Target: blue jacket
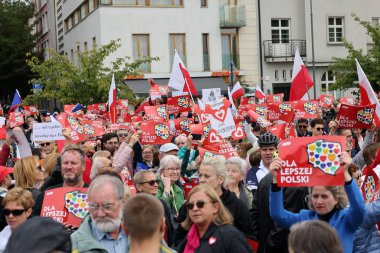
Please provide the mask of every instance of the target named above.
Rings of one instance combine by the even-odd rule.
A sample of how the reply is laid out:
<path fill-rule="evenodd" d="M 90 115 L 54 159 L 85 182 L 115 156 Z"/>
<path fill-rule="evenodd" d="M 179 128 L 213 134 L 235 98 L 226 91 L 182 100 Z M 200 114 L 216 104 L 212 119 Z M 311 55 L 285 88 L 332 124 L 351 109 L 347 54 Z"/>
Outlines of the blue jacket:
<path fill-rule="evenodd" d="M 344 186 L 351 206 L 336 211 L 328 223 L 336 229 L 340 237 L 344 251 L 344 253 L 352 253 L 354 236 L 355 232 L 362 223 L 365 211 L 365 206 L 363 198 L 356 183 L 352 183 L 352 180 Z M 282 191 L 270 192 L 270 214 L 272 218 L 280 227 L 289 229 L 295 223 L 308 220 L 314 220 L 318 219 L 317 211 L 307 210 L 301 210 L 300 213 L 293 213 L 288 211 L 283 208 L 283 196 Z"/>
<path fill-rule="evenodd" d="M 380 199 L 373 202 L 366 206 L 366 211 L 363 222 L 359 228 L 355 233 L 355 236 L 353 248 L 353 253 L 362 253 L 379 252 L 380 248 L 380 238 L 376 224 L 376 223 L 380 222 Z"/>

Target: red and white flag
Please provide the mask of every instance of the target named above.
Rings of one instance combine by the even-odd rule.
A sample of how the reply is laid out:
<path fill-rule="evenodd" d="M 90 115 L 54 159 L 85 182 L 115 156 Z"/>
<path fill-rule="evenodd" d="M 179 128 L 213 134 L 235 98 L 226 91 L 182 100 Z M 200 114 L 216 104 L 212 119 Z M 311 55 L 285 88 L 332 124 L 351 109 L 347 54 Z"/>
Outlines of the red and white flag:
<path fill-rule="evenodd" d="M 116 87 L 114 79 L 114 75 L 113 74 L 109 92 L 108 101 L 108 107 L 110 115 L 110 119 L 112 123 L 116 123 L 117 117 L 117 112 L 116 108 L 117 104 L 116 89 Z"/>
<path fill-rule="evenodd" d="M 195 86 L 190 76 L 190 75 L 181 59 L 180 58 L 176 50 L 175 51 L 174 57 L 173 61 L 172 70 L 169 81 L 168 86 L 180 91 L 187 92 L 191 92 L 193 95 L 198 96 L 197 93 Z"/>
<path fill-rule="evenodd" d="M 374 121 L 377 127 L 378 125 L 379 127 L 380 119 L 380 104 L 374 91 L 372 88 L 370 83 L 356 58 L 355 58 L 357 68 L 357 72 L 359 81 L 360 94 L 361 100 L 361 105 L 365 106 L 373 104 L 376 104 L 376 108 L 374 116 Z"/>
<path fill-rule="evenodd" d="M 233 87 L 231 91 L 232 100 L 233 99 L 237 99 L 243 96 L 244 96 L 244 91 L 240 84 L 239 80 Z"/>
<path fill-rule="evenodd" d="M 291 86 L 290 93 L 289 101 L 296 100 L 310 100 L 308 94 L 308 90 L 312 88 L 314 84 L 308 72 L 306 67 L 303 62 L 301 57 L 300 56 L 298 48 L 297 47 L 295 54 L 293 69 L 293 73 Z"/>
<path fill-rule="evenodd" d="M 264 99 L 266 96 L 264 92 L 262 91 L 258 84 L 256 84 L 255 97 L 260 100 Z"/>

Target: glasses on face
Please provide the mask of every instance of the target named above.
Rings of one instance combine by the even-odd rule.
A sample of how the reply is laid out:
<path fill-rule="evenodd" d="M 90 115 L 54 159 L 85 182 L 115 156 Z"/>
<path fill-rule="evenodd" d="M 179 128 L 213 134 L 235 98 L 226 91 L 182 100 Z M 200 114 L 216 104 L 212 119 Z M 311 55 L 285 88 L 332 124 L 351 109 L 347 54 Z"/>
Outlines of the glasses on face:
<path fill-rule="evenodd" d="M 212 202 L 208 202 L 201 200 L 199 201 L 198 201 L 194 203 L 195 202 L 190 202 L 186 204 L 186 205 L 188 209 L 189 210 L 193 210 L 194 206 L 195 206 L 199 209 L 203 208 L 206 205 L 204 204 L 210 203 Z"/>
<path fill-rule="evenodd" d="M 151 155 L 153 153 L 150 151 L 144 151 L 143 154 L 146 155 Z"/>
<path fill-rule="evenodd" d="M 49 142 L 45 142 L 47 143 L 41 143 L 39 144 L 41 147 L 50 146 L 51 143 Z"/>
<path fill-rule="evenodd" d="M 160 180 L 159 180 L 155 179 L 157 180 L 153 180 L 145 181 L 138 184 L 143 184 L 147 183 L 151 186 L 154 186 L 155 184 L 159 184 Z"/>
<path fill-rule="evenodd" d="M 129 135 L 125 133 L 126 134 L 121 134 L 123 133 L 119 134 L 118 133 L 118 137 L 127 137 Z"/>
<path fill-rule="evenodd" d="M 323 131 L 323 128 L 317 128 L 319 127 L 315 128 L 317 131 Z"/>
<path fill-rule="evenodd" d="M 169 168 L 165 169 L 168 170 L 172 172 L 175 172 L 181 170 L 178 168 Z"/>
<path fill-rule="evenodd" d="M 117 203 L 113 203 L 102 205 L 97 205 L 90 203 L 88 205 L 90 211 L 93 212 L 97 212 L 101 209 L 102 209 L 104 213 L 111 213 L 113 210 L 116 204 Z"/>
<path fill-rule="evenodd" d="M 302 128 L 305 129 L 309 126 L 305 125 L 299 125 L 298 128 Z"/>
<path fill-rule="evenodd" d="M 8 209 L 3 209 L 2 211 L 5 216 L 9 216 L 11 214 L 14 216 L 19 216 L 23 214 L 26 210 L 24 209 L 16 209 L 12 210 Z"/>

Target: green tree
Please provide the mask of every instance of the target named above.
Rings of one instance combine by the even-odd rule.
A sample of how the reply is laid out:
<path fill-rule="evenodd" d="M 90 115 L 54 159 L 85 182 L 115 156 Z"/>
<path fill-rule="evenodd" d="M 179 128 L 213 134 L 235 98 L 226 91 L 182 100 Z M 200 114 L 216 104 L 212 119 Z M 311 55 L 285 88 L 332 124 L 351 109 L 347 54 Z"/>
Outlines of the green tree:
<path fill-rule="evenodd" d="M 0 91 L 3 99 L 9 98 L 8 101 L 12 99 L 16 87 L 22 95 L 27 93 L 30 89 L 27 85 L 28 81 L 32 78 L 32 74 L 26 63 L 27 53 L 32 53 L 35 46 L 36 39 L 38 35 L 33 33 L 34 25 L 32 21 L 34 16 L 35 6 L 28 1 L 20 1 L 0 0 Z"/>
<path fill-rule="evenodd" d="M 337 62 L 333 64 L 328 68 L 332 70 L 336 78 L 335 84 L 331 86 L 331 89 L 340 89 L 345 90 L 351 88 L 358 88 L 357 80 L 358 80 L 355 61 L 355 57 L 358 60 L 374 90 L 376 91 L 380 90 L 380 26 L 360 19 L 357 15 L 353 14 L 352 15 L 359 24 L 365 28 L 373 43 L 366 53 L 368 54 L 364 54 L 362 49 L 355 49 L 352 43 L 344 41 L 344 45 L 348 50 L 348 56 L 345 58 L 333 58 L 333 60 Z"/>
<path fill-rule="evenodd" d="M 138 69 L 141 64 L 154 60 L 158 60 L 158 58 L 145 57 L 145 58 L 131 62 L 130 57 L 117 58 L 111 62 L 109 66 L 105 66 L 104 61 L 121 46 L 118 40 L 112 40 L 111 42 L 98 48 L 89 51 L 76 53 L 79 59 L 79 67 L 69 61 L 66 56 L 61 55 L 50 49 L 51 58 L 42 62 L 36 57 L 32 57 L 26 61 L 33 72 L 37 74 L 38 78 L 31 80 L 32 83 L 42 84 L 44 87 L 42 91 L 35 94 L 29 95 L 26 99 L 26 103 L 35 103 L 43 99 L 51 99 L 56 98 L 66 104 L 81 103 L 85 105 L 108 101 L 108 94 L 113 73 L 115 77 L 115 82 L 118 90 L 117 94 L 119 98 L 128 98 L 131 103 L 135 101 L 134 93 L 126 85 L 122 84 L 125 76 L 133 76 L 140 75 Z"/>

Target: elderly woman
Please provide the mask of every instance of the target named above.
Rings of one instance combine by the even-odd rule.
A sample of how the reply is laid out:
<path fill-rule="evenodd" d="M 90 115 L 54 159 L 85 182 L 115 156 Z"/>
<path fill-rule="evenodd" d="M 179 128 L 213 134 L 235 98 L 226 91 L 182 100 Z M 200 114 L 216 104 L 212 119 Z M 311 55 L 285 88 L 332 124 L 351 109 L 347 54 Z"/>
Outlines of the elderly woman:
<path fill-rule="evenodd" d="M 238 198 L 242 200 L 249 210 L 252 206 L 253 196 L 251 192 L 245 187 L 244 182 L 245 177 L 246 173 L 247 162 L 241 158 L 237 157 L 231 157 L 226 160 L 225 164 L 228 177 L 227 180 L 227 184 L 226 188 L 232 192 L 234 192 Z"/>
<path fill-rule="evenodd" d="M 186 203 L 188 211 L 186 220 L 181 224 L 184 228 L 190 230 L 185 240 L 179 245 L 179 252 L 183 252 L 190 253 L 197 252 L 201 253 L 206 252 L 236 252 L 243 253 L 252 251 L 246 239 L 242 233 L 232 225 L 233 219 L 231 215 L 224 206 L 218 195 L 213 188 L 205 184 L 198 186 L 191 190 L 187 204 Z"/>
<path fill-rule="evenodd" d="M 181 163 L 178 157 L 173 155 L 166 155 L 160 162 L 159 174 L 161 179 L 159 184 L 158 189 L 157 197 L 163 200 L 171 210 L 172 215 L 173 217 L 177 215 L 180 208 L 184 202 L 184 192 L 182 188 L 176 184 L 180 177 L 180 169 Z"/>
<path fill-rule="evenodd" d="M 39 160 L 37 156 L 32 156 L 30 157 L 26 157 L 21 159 L 17 161 L 14 167 L 14 175 L 16 183 L 14 184 L 18 187 L 29 190 L 32 194 L 35 201 L 40 191 L 37 189 L 41 186 L 45 179 L 45 176 L 43 172 L 39 163 Z"/>
<path fill-rule="evenodd" d="M 21 224 L 26 221 L 31 214 L 34 203 L 33 197 L 30 191 L 19 187 L 15 187 L 7 193 L 3 201 L 4 206 L 3 213 L 8 224 L 0 233 L 0 252 L 3 252 L 11 235 L 12 231 L 13 231 Z"/>
<path fill-rule="evenodd" d="M 105 170 L 109 170 L 111 171 L 113 170 L 112 165 L 112 163 L 110 159 L 103 157 L 97 157 L 93 159 L 93 162 L 91 167 L 90 178 L 92 181 L 97 175 L 102 174 Z"/>
<path fill-rule="evenodd" d="M 348 168 L 352 160 L 346 151 L 340 155 L 340 163 L 344 165 L 344 174 L 345 184 L 344 188 L 336 186 L 316 186 L 311 188 L 310 195 L 310 204 L 311 210 L 301 210 L 300 213 L 293 213 L 288 211 L 283 208 L 283 198 L 281 188 L 277 187 L 277 173 L 281 168 L 281 159 L 275 158 L 269 167 L 273 175 L 273 183 L 270 195 L 270 214 L 275 223 L 283 228 L 287 228 L 296 223 L 302 221 L 319 219 L 327 222 L 337 230 L 345 253 L 352 253 L 354 234 L 362 222 L 365 211 L 365 207 L 362 195 L 357 185 L 348 172 Z M 346 208 L 347 204 L 346 194 L 347 194 L 350 206 Z"/>

